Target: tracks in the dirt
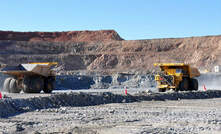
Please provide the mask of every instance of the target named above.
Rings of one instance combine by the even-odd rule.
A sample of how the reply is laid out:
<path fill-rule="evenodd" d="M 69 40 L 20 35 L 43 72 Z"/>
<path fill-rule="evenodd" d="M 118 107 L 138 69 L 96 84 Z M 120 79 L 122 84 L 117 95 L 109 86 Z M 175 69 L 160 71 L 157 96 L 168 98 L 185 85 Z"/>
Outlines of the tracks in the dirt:
<path fill-rule="evenodd" d="M 124 103 L 144 101 L 163 101 L 170 100 L 191 99 L 199 99 L 220 98 L 221 96 L 221 91 L 219 90 L 209 90 L 205 92 L 204 91 L 190 92 L 182 92 L 160 93 L 150 93 L 148 94 L 144 92 L 135 94 L 133 95 L 127 94 L 129 95 L 114 94 L 110 92 L 85 93 L 81 92 L 77 92 L 73 93 L 74 92 L 66 93 L 58 93 L 42 97 L 24 98 L 11 99 L 11 98 L 1 100 L 0 103 L 0 117 L 7 117 L 26 112 L 33 111 L 38 109 L 57 108 L 65 106 L 72 106 L 70 107 L 78 106 L 76 107 L 83 106 L 90 106 L 103 104 L 114 103 Z"/>

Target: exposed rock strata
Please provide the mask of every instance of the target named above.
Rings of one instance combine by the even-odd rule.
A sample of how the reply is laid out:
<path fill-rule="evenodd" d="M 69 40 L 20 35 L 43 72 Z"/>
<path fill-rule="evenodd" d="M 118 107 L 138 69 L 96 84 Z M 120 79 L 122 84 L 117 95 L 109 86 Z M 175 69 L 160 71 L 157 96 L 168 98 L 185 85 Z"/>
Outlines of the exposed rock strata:
<path fill-rule="evenodd" d="M 153 65 L 154 62 L 182 62 L 189 63 L 203 70 L 206 69 L 212 69 L 214 65 L 218 65 L 221 64 L 221 56 L 220 52 L 221 48 L 221 36 L 192 37 L 188 38 L 166 39 L 138 40 L 123 40 L 114 30 L 108 30 L 104 31 L 89 31 L 67 32 L 10 32 L 0 31 L 0 64 L 15 64 L 29 62 L 58 61 L 62 69 L 59 71 L 92 71 L 115 72 L 141 72 L 145 73 L 154 68 Z"/>

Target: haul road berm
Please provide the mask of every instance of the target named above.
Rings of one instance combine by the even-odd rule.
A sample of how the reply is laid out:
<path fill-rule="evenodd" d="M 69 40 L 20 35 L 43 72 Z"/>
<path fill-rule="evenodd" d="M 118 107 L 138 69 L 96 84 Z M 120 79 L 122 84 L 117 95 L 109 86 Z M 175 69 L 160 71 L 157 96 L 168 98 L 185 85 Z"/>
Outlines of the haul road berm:
<path fill-rule="evenodd" d="M 167 90 L 174 89 L 172 90 L 179 91 L 185 91 L 198 90 L 198 80 L 194 78 L 200 76 L 200 73 L 197 68 L 192 67 L 188 64 L 180 63 L 155 63 L 154 66 L 159 66 L 161 71 L 157 74 L 155 76 L 155 80 L 157 83 L 157 87 L 159 92 L 164 92 Z"/>
<path fill-rule="evenodd" d="M 46 93 L 51 93 L 54 88 L 54 85 L 56 74 L 52 69 L 53 66 L 57 65 L 57 62 L 48 62 L 44 63 L 34 63 L 20 64 L 17 66 L 5 66 L 0 72 L 4 74 L 6 74 L 10 76 L 12 76 L 4 80 L 3 89 L 4 90 L 10 93 L 20 93 L 21 89 L 24 93 L 39 93 L 43 90 Z"/>

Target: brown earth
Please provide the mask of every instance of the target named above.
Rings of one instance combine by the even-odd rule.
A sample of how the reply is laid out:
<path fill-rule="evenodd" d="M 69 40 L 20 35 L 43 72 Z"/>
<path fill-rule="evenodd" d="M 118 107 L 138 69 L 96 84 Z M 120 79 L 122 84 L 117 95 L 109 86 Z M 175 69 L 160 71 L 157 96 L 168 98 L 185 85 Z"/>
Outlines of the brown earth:
<path fill-rule="evenodd" d="M 30 62 L 59 61 L 60 66 L 59 70 L 72 71 L 77 71 L 81 70 L 92 71 L 117 72 L 133 72 L 137 71 L 142 72 L 146 72 L 153 69 L 153 62 L 182 62 L 189 63 L 203 70 L 206 69 L 212 69 L 214 65 L 218 65 L 221 64 L 221 36 L 210 36 L 200 37 L 178 38 L 162 39 L 140 40 L 123 40 L 114 30 L 108 30 L 104 31 L 88 31 L 66 32 L 10 32 L 0 31 L 0 64 L 14 64 Z"/>
<path fill-rule="evenodd" d="M 103 30 L 99 31 L 77 31 L 59 32 L 22 32 L 4 31 L 0 31 L 0 40 L 4 40 L 23 41 L 40 41 L 59 42 L 84 42 L 101 41 L 120 40 L 124 40 L 113 30 Z"/>

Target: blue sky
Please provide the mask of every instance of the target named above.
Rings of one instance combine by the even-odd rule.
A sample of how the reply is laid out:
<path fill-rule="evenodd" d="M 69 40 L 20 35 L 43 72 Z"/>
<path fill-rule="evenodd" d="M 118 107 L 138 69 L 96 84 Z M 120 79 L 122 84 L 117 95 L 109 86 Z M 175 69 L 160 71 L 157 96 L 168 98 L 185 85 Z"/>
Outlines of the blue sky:
<path fill-rule="evenodd" d="M 91 30 L 114 29 L 125 39 L 129 40 L 140 39 L 163 38 L 196 36 L 215 35 L 221 35 L 221 0 L 0 0 L 0 30 L 27 31 L 64 31 L 87 30 Z"/>

